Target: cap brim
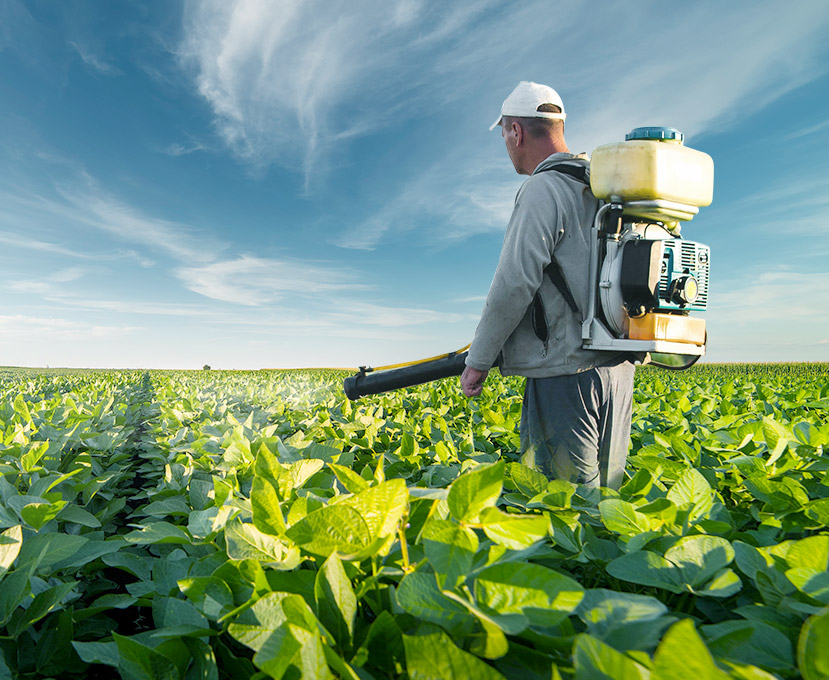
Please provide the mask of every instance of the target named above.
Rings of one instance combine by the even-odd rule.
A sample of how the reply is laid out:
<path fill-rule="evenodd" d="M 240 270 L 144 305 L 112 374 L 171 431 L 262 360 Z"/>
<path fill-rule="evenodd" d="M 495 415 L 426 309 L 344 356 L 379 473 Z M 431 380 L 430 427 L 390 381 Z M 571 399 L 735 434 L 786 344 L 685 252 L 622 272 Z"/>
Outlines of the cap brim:
<path fill-rule="evenodd" d="M 489 127 L 490 132 L 491 131 L 497 126 L 501 124 L 503 116 L 499 116 L 497 120 Z"/>

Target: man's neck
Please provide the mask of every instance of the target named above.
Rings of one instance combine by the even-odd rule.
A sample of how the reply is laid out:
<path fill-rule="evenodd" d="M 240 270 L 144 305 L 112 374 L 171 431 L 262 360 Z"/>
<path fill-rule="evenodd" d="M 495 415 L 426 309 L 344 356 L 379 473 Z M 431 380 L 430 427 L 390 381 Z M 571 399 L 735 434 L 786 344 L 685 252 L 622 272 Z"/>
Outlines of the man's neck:
<path fill-rule="evenodd" d="M 538 165 L 551 155 L 555 153 L 569 153 L 569 149 L 566 144 L 563 138 L 558 139 L 548 139 L 540 140 L 528 149 L 528 155 L 524 174 L 530 175 L 534 172 Z"/>

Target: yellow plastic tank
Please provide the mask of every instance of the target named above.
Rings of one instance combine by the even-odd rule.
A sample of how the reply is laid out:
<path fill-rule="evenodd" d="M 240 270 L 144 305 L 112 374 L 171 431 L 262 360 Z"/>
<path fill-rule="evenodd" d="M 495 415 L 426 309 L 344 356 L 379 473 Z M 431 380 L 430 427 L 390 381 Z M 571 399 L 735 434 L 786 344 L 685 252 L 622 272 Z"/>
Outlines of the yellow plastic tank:
<path fill-rule="evenodd" d="M 706 328 L 704 319 L 674 314 L 650 313 L 642 316 L 630 319 L 628 338 L 636 340 L 661 340 L 700 345 L 704 345 Z"/>
<path fill-rule="evenodd" d="M 663 201 L 665 206 L 625 206 L 624 213 L 665 220 L 690 219 L 696 213 L 698 208 L 709 205 L 713 197 L 713 161 L 708 154 L 683 146 L 683 134 L 673 128 L 636 128 L 626 136 L 626 141 L 597 147 L 592 153 L 590 171 L 591 187 L 595 196 L 608 201 L 612 200 L 623 204 L 644 201 Z M 683 210 L 681 206 L 689 206 L 689 210 Z"/>

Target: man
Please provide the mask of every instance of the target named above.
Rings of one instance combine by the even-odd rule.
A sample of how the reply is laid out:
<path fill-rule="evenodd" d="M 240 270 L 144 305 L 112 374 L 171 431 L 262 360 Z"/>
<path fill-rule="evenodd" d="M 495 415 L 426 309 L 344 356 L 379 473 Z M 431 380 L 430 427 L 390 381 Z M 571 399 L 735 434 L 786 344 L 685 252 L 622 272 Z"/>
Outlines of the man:
<path fill-rule="evenodd" d="M 618 489 L 624 480 L 624 469 L 629 444 L 634 366 L 627 354 L 582 350 L 581 327 L 582 311 L 587 309 L 590 232 L 598 204 L 589 187 L 587 157 L 570 154 L 564 138 L 565 111 L 561 98 L 552 88 L 523 80 L 502 104 L 501 115 L 489 129 L 500 125 L 508 154 L 517 173 L 531 176 L 518 191 L 494 278 L 461 377 L 462 390 L 469 397 L 480 395 L 489 368 L 497 363 L 502 374 L 527 376 L 520 430 L 524 460 L 551 478 L 564 479 L 594 487 L 607 486 Z"/>

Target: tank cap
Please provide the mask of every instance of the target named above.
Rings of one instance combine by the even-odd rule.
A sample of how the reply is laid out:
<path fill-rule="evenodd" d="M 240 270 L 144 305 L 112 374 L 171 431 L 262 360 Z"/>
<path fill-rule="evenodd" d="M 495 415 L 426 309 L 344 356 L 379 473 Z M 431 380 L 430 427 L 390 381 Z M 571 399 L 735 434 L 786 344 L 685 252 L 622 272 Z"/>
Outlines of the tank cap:
<path fill-rule="evenodd" d="M 660 127 L 640 127 L 634 129 L 625 136 L 626 141 L 639 139 L 664 140 L 675 140 L 681 143 L 684 139 L 683 133 L 674 128 Z"/>

